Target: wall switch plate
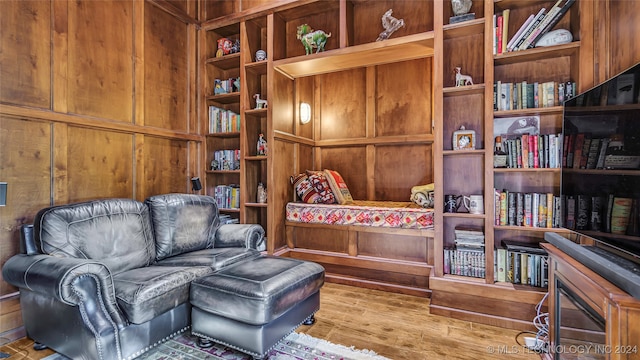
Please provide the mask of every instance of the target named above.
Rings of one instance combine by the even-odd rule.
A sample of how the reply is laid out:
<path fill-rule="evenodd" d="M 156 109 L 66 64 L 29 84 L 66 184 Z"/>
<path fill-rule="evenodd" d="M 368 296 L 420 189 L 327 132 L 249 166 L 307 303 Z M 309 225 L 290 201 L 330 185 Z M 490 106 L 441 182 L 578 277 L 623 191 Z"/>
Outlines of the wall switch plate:
<path fill-rule="evenodd" d="M 0 182 L 0 206 L 6 206 L 7 192 L 7 183 L 5 182 Z"/>

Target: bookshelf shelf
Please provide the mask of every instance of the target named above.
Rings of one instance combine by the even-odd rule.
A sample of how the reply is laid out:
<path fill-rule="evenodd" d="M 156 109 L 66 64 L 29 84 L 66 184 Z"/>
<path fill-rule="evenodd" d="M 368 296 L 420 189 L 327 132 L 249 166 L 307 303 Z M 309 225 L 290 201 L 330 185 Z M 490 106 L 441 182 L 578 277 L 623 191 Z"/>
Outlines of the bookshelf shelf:
<path fill-rule="evenodd" d="M 505 65 L 542 60 L 556 57 L 571 56 L 576 55 L 579 51 L 581 43 L 580 41 L 576 41 L 566 44 L 546 47 L 542 47 L 518 51 L 509 52 L 494 56 L 494 65 Z"/>
<path fill-rule="evenodd" d="M 240 93 L 238 92 L 232 92 L 234 93 L 221 94 L 208 96 L 206 97 L 207 101 L 218 102 L 216 103 L 225 104 L 229 104 L 238 103 L 240 100 Z"/>
<path fill-rule="evenodd" d="M 485 19 L 483 18 L 476 19 L 452 24 L 448 24 L 443 26 L 444 39 L 449 39 L 466 36 L 479 34 L 483 31 Z"/>
<path fill-rule="evenodd" d="M 237 132 L 220 132 L 218 133 L 210 133 L 206 134 L 207 137 L 220 138 L 230 138 L 239 137 L 241 133 Z"/>
<path fill-rule="evenodd" d="M 220 212 L 227 213 L 239 213 L 240 211 L 240 209 L 238 208 L 220 208 L 218 209 Z"/>
<path fill-rule="evenodd" d="M 494 173 L 525 173 L 529 172 L 534 173 L 545 172 L 560 173 L 562 169 L 558 168 L 494 168 Z"/>
<path fill-rule="evenodd" d="M 443 88 L 443 96 L 447 97 L 456 96 L 470 95 L 479 94 L 483 94 L 485 89 L 485 83 L 477 84 L 468 86 L 452 87 L 447 87 Z"/>
<path fill-rule="evenodd" d="M 248 207 L 263 208 L 267 208 L 267 203 L 260 203 L 248 202 L 250 203 L 245 203 L 245 206 Z"/>
<path fill-rule="evenodd" d="M 206 64 L 215 66 L 219 68 L 224 70 L 228 70 L 239 67 L 240 63 L 240 52 L 235 53 L 227 55 L 217 58 L 209 58 L 206 60 Z"/>
<path fill-rule="evenodd" d="M 571 231 L 564 228 L 551 228 L 535 227 L 515 226 L 511 226 L 505 225 L 501 226 L 495 225 L 493 230 L 500 231 L 498 230 L 509 231 L 514 231 L 537 232 L 548 232 L 563 233 L 567 233 Z"/>
<path fill-rule="evenodd" d="M 477 214 L 465 213 L 461 213 L 457 212 L 459 213 L 443 213 L 444 218 L 445 217 L 462 218 L 467 218 L 484 219 L 485 215 L 486 214 Z"/>
<path fill-rule="evenodd" d="M 485 152 L 483 149 L 476 149 L 474 150 L 443 150 L 443 155 L 446 156 L 484 156 Z"/>
<path fill-rule="evenodd" d="M 625 175 L 640 176 L 640 170 L 633 170 L 611 169 L 580 169 L 564 168 L 562 172 L 574 174 L 595 175 Z"/>
<path fill-rule="evenodd" d="M 554 106 L 550 107 L 528 108 L 524 109 L 510 110 L 494 111 L 494 117 L 508 117 L 526 115 L 544 115 L 563 114 L 563 106 Z"/>

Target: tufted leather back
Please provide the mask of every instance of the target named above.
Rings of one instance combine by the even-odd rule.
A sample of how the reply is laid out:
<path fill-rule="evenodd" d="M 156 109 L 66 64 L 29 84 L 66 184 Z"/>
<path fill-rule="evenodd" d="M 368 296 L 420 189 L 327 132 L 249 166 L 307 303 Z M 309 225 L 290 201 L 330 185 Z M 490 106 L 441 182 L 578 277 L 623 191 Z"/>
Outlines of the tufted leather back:
<path fill-rule="evenodd" d="M 104 199 L 72 204 L 62 205 L 45 208 L 37 213 L 34 223 L 35 243 L 40 252 L 54 256 L 90 259 L 102 262 L 115 274 L 131 269 L 146 266 L 152 263 L 155 258 L 155 245 L 150 220 L 149 209 L 144 203 L 130 199 Z"/>
<path fill-rule="evenodd" d="M 168 257 L 207 248 L 213 248 L 216 232 L 219 226 L 218 208 L 215 199 L 211 196 L 176 193 L 152 196 L 145 201 L 150 210 L 154 233 L 156 241 L 156 260 L 161 260 Z"/>

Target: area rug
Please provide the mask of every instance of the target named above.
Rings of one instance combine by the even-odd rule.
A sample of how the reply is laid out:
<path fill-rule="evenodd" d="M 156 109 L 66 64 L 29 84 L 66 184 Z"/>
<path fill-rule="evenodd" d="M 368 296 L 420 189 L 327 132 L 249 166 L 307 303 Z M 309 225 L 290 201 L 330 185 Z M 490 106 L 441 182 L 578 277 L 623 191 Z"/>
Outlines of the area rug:
<path fill-rule="evenodd" d="M 359 350 L 354 348 L 336 344 L 304 334 L 294 333 L 288 336 L 269 352 L 266 360 L 390 360 L 369 350 Z M 208 349 L 197 348 L 197 339 L 186 332 L 164 343 L 158 347 L 136 359 L 143 360 L 252 360 L 251 356 L 218 344 Z M 44 358 L 44 360 L 69 360 L 64 356 L 56 354 Z"/>

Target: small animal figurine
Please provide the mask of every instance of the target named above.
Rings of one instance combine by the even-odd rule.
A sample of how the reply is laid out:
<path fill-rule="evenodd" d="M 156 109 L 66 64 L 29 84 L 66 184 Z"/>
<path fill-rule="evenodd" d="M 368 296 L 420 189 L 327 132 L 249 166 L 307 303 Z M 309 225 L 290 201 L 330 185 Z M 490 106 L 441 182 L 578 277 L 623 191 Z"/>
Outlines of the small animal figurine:
<path fill-rule="evenodd" d="M 263 109 L 268 107 L 268 105 L 267 100 L 262 99 L 260 98 L 260 94 L 254 94 L 253 98 L 256 100 L 256 105 L 255 109 Z"/>
<path fill-rule="evenodd" d="M 455 74 L 455 79 L 456 87 L 460 86 L 473 85 L 473 81 L 471 77 L 472 76 L 461 74 L 461 68 L 456 66 L 455 70 L 456 76 Z"/>
<path fill-rule="evenodd" d="M 313 30 L 308 24 L 304 24 L 297 27 L 297 39 L 301 41 L 302 45 L 304 46 L 306 55 L 312 54 L 313 48 L 317 48 L 316 53 L 319 53 L 320 51 L 324 51 L 325 46 L 328 38 L 331 37 L 331 33 L 327 34 L 321 30 Z"/>
<path fill-rule="evenodd" d="M 233 46 L 233 42 L 227 38 L 221 38 L 217 40 L 217 47 L 218 49 L 216 53 L 216 57 L 222 57 L 222 56 L 230 54 Z"/>
<path fill-rule="evenodd" d="M 389 9 L 382 17 L 382 25 L 385 30 L 381 32 L 376 41 L 380 41 L 388 39 L 394 32 L 405 25 L 404 20 L 402 19 L 398 19 L 392 16 L 392 9 Z"/>
<path fill-rule="evenodd" d="M 265 139 L 264 140 L 264 135 L 261 133 L 259 136 L 257 143 L 257 155 L 267 155 L 267 143 Z"/>

